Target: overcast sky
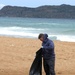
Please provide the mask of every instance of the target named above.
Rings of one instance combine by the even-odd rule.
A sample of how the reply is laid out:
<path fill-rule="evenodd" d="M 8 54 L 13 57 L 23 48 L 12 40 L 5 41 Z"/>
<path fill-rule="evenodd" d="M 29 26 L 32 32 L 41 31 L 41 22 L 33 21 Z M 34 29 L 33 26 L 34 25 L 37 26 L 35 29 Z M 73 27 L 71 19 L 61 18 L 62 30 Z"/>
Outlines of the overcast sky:
<path fill-rule="evenodd" d="M 5 5 L 19 6 L 33 7 L 36 7 L 44 5 L 58 5 L 65 4 L 74 5 L 75 7 L 75 0 L 0 0 L 0 8 L 1 8 Z"/>

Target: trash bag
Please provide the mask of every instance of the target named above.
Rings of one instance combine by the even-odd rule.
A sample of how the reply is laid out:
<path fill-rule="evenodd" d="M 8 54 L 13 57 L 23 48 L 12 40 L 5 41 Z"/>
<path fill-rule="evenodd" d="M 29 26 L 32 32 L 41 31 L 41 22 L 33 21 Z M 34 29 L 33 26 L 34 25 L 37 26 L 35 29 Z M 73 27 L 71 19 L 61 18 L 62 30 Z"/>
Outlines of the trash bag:
<path fill-rule="evenodd" d="M 40 49 L 36 52 L 36 56 L 31 66 L 29 73 L 29 75 L 42 75 L 42 49 Z"/>

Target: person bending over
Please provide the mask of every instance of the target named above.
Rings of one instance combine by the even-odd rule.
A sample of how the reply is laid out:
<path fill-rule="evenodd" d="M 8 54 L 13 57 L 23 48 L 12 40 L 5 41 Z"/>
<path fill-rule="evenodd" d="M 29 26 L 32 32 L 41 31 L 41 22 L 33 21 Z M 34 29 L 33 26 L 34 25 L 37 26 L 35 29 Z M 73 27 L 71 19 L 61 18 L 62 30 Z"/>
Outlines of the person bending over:
<path fill-rule="evenodd" d="M 39 34 L 38 39 L 40 39 L 42 42 L 42 50 L 43 62 L 44 68 L 46 75 L 55 75 L 55 58 L 54 45 L 53 41 L 49 39 L 47 34 Z"/>

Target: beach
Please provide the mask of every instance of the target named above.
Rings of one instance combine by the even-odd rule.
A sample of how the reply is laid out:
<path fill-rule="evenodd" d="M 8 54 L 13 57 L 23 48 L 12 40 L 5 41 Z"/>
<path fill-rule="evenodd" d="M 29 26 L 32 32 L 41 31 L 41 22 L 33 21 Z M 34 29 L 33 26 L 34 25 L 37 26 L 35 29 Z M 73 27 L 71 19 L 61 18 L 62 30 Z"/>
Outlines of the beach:
<path fill-rule="evenodd" d="M 21 38 L 5 37 L 1 36 L 0 39 L 0 75 L 29 75 L 29 71 L 32 63 L 35 57 L 35 54 L 38 49 L 39 51 L 39 49 L 41 46 L 41 42 L 37 39 Z M 54 41 L 55 47 L 56 60 L 55 65 L 56 75 L 75 75 L 75 68 L 74 70 L 75 66 L 75 42 L 68 42 Z M 43 70 L 43 75 L 45 75 L 44 71 Z"/>

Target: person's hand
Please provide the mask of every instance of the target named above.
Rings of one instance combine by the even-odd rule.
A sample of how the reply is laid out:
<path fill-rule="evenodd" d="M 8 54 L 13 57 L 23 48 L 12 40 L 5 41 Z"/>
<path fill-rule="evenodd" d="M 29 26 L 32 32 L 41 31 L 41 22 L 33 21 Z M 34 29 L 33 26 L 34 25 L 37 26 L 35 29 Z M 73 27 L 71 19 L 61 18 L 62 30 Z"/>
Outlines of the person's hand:
<path fill-rule="evenodd" d="M 40 47 L 43 48 L 43 46 Z"/>

